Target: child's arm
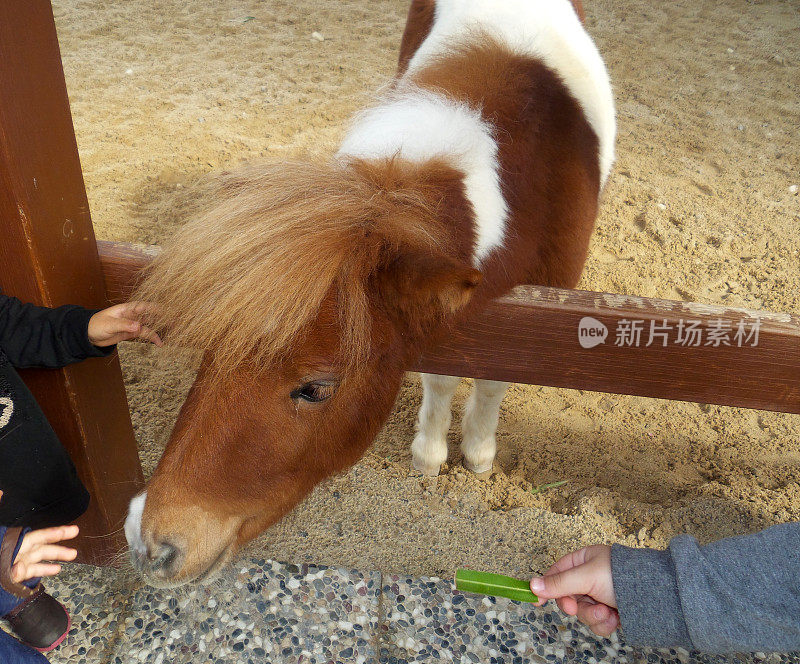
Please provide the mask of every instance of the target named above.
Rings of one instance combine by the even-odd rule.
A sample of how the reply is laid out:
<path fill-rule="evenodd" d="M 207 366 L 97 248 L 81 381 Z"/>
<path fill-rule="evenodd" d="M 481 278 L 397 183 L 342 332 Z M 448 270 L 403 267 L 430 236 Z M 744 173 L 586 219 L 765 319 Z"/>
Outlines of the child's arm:
<path fill-rule="evenodd" d="M 70 547 L 60 546 L 59 542 L 76 537 L 79 531 L 77 526 L 72 525 L 28 531 L 17 528 L 10 529 L 0 525 L 0 616 L 4 615 L 18 606 L 25 596 L 20 591 L 31 592 L 25 588 L 33 588 L 39 577 L 56 575 L 62 567 L 53 561 L 73 561 L 78 552 Z M 0 500 L 4 491 L 0 490 Z"/>
<path fill-rule="evenodd" d="M 630 548 L 618 545 L 611 547 L 590 547 L 583 552 L 598 550 L 598 555 L 588 556 L 582 564 L 580 551 L 565 557 L 541 579 L 532 579 L 531 588 L 543 599 L 557 599 L 561 608 L 587 622 L 598 634 L 607 635 L 609 626 L 614 625 L 612 612 L 605 620 L 597 621 L 592 613 L 618 610 L 626 641 L 633 645 L 660 647 L 680 646 L 713 653 L 760 651 L 800 651 L 800 523 L 778 525 L 756 534 L 726 539 L 701 547 L 693 537 L 685 535 L 674 538 L 666 551 Z M 567 559 L 578 556 L 573 564 Z"/>
<path fill-rule="evenodd" d="M 53 561 L 73 561 L 78 553 L 75 549 L 59 545 L 58 543 L 76 537 L 79 531 L 78 526 L 74 525 L 68 525 L 31 531 L 24 536 L 10 573 L 11 579 L 16 583 L 21 583 L 39 577 L 53 576 L 61 572 L 61 565 Z"/>
<path fill-rule="evenodd" d="M 14 366 L 21 368 L 28 367 L 59 367 L 88 358 L 108 355 L 112 349 L 98 347 L 112 345 L 120 341 L 142 336 L 160 345 L 160 339 L 134 318 L 142 312 L 144 305 L 133 303 L 109 308 L 100 312 L 96 312 L 77 306 L 68 305 L 52 309 L 23 303 L 17 299 L 0 294 L 0 349 Z"/>
<path fill-rule="evenodd" d="M 113 306 L 96 313 L 90 318 L 88 325 L 88 337 L 92 344 L 98 347 L 105 347 L 115 345 L 120 342 L 138 338 L 152 343 L 158 346 L 163 345 L 159 335 L 140 322 L 140 318 L 151 308 L 149 304 L 142 302 L 130 302 Z"/>

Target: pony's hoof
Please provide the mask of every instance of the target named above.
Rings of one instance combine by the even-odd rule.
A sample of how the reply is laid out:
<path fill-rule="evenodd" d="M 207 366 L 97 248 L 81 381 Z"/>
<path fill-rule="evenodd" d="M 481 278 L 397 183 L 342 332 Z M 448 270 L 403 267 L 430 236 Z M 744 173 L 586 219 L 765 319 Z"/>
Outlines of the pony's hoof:
<path fill-rule="evenodd" d="M 438 476 L 440 472 L 441 466 L 439 465 L 435 465 L 425 464 L 417 461 L 412 458 L 412 470 L 413 470 L 425 476 Z"/>
<path fill-rule="evenodd" d="M 487 479 L 492 474 L 493 468 L 493 460 L 489 462 L 478 465 L 474 465 L 465 459 L 464 462 L 465 467 L 481 479 Z"/>

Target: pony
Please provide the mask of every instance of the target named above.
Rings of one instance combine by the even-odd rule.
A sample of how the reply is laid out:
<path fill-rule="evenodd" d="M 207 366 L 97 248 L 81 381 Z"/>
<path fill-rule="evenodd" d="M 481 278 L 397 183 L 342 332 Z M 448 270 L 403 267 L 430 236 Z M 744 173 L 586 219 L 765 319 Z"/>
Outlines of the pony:
<path fill-rule="evenodd" d="M 168 327 L 167 342 L 204 351 L 200 369 L 146 491 L 132 499 L 125 529 L 134 566 L 152 585 L 168 587 L 212 577 L 244 544 L 285 515 L 321 480 L 352 465 L 362 456 L 391 411 L 405 371 L 422 353 L 497 297 L 522 283 L 574 288 L 582 272 L 601 194 L 614 160 L 615 114 L 609 76 L 597 49 L 583 27 L 581 2 L 565 0 L 413 0 L 402 38 L 397 75 L 352 122 L 336 154 L 327 162 L 262 164 L 219 175 L 215 203 L 177 231 L 146 274 L 136 297 L 157 303 L 154 324 Z M 450 401 L 460 378 L 422 374 L 424 394 L 412 447 L 413 468 L 435 476 L 447 457 L 446 436 L 450 422 Z M 464 464 L 477 474 L 492 469 L 499 409 L 507 384 L 477 379 L 463 418 Z"/>

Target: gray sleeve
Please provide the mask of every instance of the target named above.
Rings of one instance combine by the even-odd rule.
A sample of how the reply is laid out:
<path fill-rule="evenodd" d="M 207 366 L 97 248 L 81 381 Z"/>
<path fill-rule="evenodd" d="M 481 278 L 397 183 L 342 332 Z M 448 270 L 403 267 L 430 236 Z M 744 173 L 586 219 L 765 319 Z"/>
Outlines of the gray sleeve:
<path fill-rule="evenodd" d="M 619 545 L 612 546 L 612 575 L 625 641 L 632 645 L 659 647 L 679 646 L 711 653 L 766 651 L 787 652 L 800 650 L 800 523 L 778 525 L 756 534 L 726 539 L 700 547 L 695 538 L 685 535 L 674 538 L 666 551 L 635 549 Z"/>

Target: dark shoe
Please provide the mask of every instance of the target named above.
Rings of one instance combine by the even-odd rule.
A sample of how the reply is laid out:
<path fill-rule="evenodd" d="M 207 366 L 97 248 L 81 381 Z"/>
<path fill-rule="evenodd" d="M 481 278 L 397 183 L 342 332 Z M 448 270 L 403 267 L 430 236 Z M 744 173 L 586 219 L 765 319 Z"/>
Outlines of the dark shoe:
<path fill-rule="evenodd" d="M 41 652 L 47 652 L 57 647 L 66 637 L 71 627 L 71 623 L 69 615 L 65 608 L 54 598 L 45 592 L 44 588 L 40 583 L 34 590 L 32 595 L 4 617 L 9 623 L 15 635 L 24 643 Z"/>
<path fill-rule="evenodd" d="M 42 652 L 47 652 L 58 646 L 67 637 L 71 624 L 69 615 L 64 607 L 45 591 L 41 583 L 32 589 L 23 584 L 15 583 L 10 576 L 10 572 L 19 539 L 22 535 L 22 529 L 9 528 L 0 547 L 0 585 L 4 591 L 20 599 L 20 603 L 8 613 L 3 616 L 9 623 L 14 633 L 23 643 Z"/>

